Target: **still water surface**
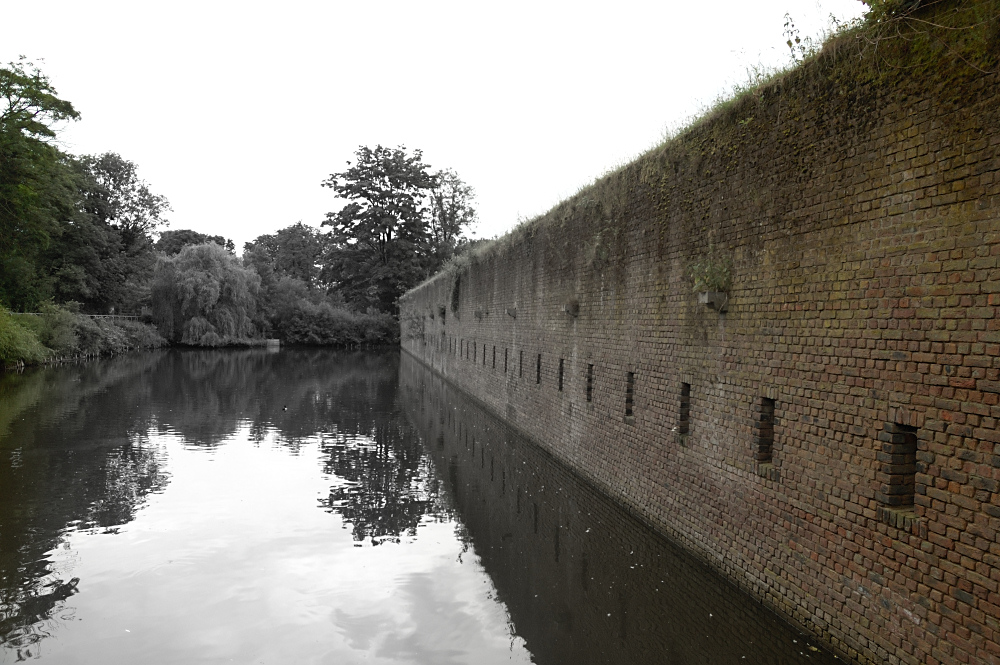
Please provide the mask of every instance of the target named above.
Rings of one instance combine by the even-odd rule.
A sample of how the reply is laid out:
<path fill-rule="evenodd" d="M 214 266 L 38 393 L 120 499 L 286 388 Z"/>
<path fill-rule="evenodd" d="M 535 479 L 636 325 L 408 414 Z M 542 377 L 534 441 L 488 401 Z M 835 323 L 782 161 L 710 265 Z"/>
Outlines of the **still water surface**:
<path fill-rule="evenodd" d="M 323 350 L 184 351 L 173 350 L 0 376 L 0 662 L 105 663 L 819 663 L 836 662 L 802 636 L 635 521 L 417 363 L 396 353 L 348 353 Z"/>

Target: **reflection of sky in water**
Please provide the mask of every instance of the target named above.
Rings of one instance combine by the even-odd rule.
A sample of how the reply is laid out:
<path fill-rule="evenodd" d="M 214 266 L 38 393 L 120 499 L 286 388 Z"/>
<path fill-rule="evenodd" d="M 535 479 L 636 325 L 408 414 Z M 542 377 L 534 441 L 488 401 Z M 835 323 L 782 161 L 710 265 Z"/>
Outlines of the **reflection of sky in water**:
<path fill-rule="evenodd" d="M 294 456 L 269 432 L 261 442 L 245 427 L 222 445 L 208 449 L 190 448 L 177 435 L 150 435 L 152 444 L 165 449 L 170 482 L 165 492 L 148 495 L 145 507 L 114 536 L 92 530 L 67 533 L 63 547 L 51 553 L 54 568 L 80 580 L 79 593 L 67 601 L 54 637 L 39 644 L 42 659 L 60 663 L 205 662 L 274 663 L 466 663 L 531 662 L 520 639 L 512 637 L 508 618 L 478 560 L 456 535 L 456 523 L 432 511 L 421 516 L 413 534 L 403 533 L 399 543 L 373 547 L 371 538 L 358 542 L 338 512 L 316 509 L 329 501 L 332 486 L 346 486 L 336 477 L 321 473 L 329 459 L 330 438 L 299 441 Z"/>

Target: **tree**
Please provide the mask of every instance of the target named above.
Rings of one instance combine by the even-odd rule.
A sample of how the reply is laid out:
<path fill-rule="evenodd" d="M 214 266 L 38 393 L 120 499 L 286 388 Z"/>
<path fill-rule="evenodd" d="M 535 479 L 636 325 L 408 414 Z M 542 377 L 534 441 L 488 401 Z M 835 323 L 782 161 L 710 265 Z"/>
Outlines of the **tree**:
<path fill-rule="evenodd" d="M 325 236 L 313 227 L 298 222 L 273 234 L 262 235 L 244 245 L 244 261 L 255 267 L 263 280 L 265 273 L 272 274 L 277 278 L 285 276 L 299 280 L 311 288 L 319 286 L 321 266 L 325 252 Z"/>
<path fill-rule="evenodd" d="M 260 278 L 253 270 L 243 266 L 238 258 L 230 254 L 220 245 L 210 242 L 200 245 L 185 246 L 175 257 L 160 257 L 157 261 L 151 286 L 154 306 L 154 319 L 161 334 L 172 342 L 203 346 L 218 346 L 255 337 L 258 333 L 254 323 L 256 303 L 260 287 Z"/>
<path fill-rule="evenodd" d="M 73 162 L 78 202 L 72 215 L 60 227 L 45 255 L 45 268 L 53 283 L 53 294 L 58 301 L 78 301 L 89 312 L 125 311 L 138 313 L 148 303 L 148 286 L 155 262 L 151 234 L 157 227 L 166 223 L 161 214 L 170 207 L 165 197 L 151 193 L 147 184 L 138 177 L 136 164 L 110 152 L 96 156 L 85 156 Z"/>
<path fill-rule="evenodd" d="M 50 280 L 38 264 L 40 255 L 59 231 L 62 222 L 72 216 L 75 208 L 76 181 L 68 158 L 49 143 L 56 135 L 55 125 L 60 122 L 79 119 L 79 115 L 70 102 L 60 99 L 46 76 L 33 64 L 23 58 L 0 68 L 0 304 L 22 310 L 34 308 L 40 300 L 52 294 Z"/>
<path fill-rule="evenodd" d="M 138 177 L 136 164 L 111 151 L 100 155 L 82 157 L 80 161 L 91 180 L 84 194 L 84 207 L 100 221 L 113 227 L 119 232 L 127 248 L 152 240 L 150 236 L 160 227 L 169 224 L 162 215 L 171 209 L 166 197 L 151 192 L 147 183 Z"/>
<path fill-rule="evenodd" d="M 468 185 L 451 169 L 444 169 L 434 175 L 435 185 L 430 193 L 431 207 L 431 240 L 438 265 L 434 265 L 434 270 L 439 269 L 441 264 L 452 256 L 460 243 L 465 239 L 462 234 L 477 222 L 477 214 L 472 205 L 475 198 L 474 190 Z"/>
<path fill-rule="evenodd" d="M 427 197 L 435 182 L 418 149 L 409 155 L 404 147 L 392 149 L 378 145 L 373 149 L 362 146 L 355 152 L 356 162 L 343 172 L 333 174 L 321 184 L 330 188 L 348 202 L 340 211 L 328 213 L 322 225 L 333 227 L 325 275 L 341 291 L 348 302 L 359 308 L 375 307 L 383 311 L 395 311 L 398 297 L 425 277 L 430 261 Z"/>
<path fill-rule="evenodd" d="M 202 244 L 212 242 L 224 247 L 231 254 L 235 252 L 235 246 L 232 240 L 219 235 L 211 236 L 187 229 L 171 230 L 161 232 L 159 240 L 154 245 L 154 249 L 169 256 L 177 255 L 185 246 Z"/>
<path fill-rule="evenodd" d="M 57 136 L 53 126 L 57 122 L 79 119 L 79 115 L 70 102 L 58 98 L 55 90 L 48 79 L 33 63 L 29 62 L 23 56 L 16 62 L 10 62 L 7 67 L 0 67 L 0 102 L 4 103 L 0 115 L 0 126 L 6 131 L 13 131 L 38 140 L 47 140 Z"/>

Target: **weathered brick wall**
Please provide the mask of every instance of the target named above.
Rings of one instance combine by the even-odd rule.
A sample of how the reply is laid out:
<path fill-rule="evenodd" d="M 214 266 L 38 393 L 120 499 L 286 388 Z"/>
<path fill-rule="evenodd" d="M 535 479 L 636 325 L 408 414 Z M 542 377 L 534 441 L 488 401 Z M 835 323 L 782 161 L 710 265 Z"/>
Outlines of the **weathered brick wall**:
<path fill-rule="evenodd" d="M 843 82 L 823 59 L 636 161 L 517 232 L 461 270 L 445 273 L 405 295 L 401 308 L 403 346 L 636 514 L 850 657 L 872 663 L 1000 663 L 1000 318 L 1000 81 L 996 75 L 942 66 L 939 76 L 897 77 L 880 84 Z M 710 247 L 734 266 L 725 313 L 699 303 L 686 272 Z"/>

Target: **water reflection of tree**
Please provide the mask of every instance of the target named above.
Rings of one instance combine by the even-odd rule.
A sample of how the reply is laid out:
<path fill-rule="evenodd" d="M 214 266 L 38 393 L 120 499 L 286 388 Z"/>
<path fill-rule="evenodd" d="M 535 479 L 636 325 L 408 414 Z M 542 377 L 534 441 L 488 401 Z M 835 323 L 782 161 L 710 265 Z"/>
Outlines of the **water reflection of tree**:
<path fill-rule="evenodd" d="M 402 535 L 415 535 L 418 524 L 428 516 L 442 517 L 448 513 L 433 469 L 419 438 L 403 415 L 398 399 L 398 353 L 356 355 L 339 359 L 327 366 L 324 356 L 311 358 L 308 366 L 317 367 L 321 383 L 311 384 L 301 378 L 287 390 L 289 410 L 279 412 L 274 424 L 286 442 L 292 444 L 299 437 L 323 432 L 324 473 L 339 479 L 320 506 L 351 524 L 354 538 L 373 542 L 398 541 Z"/>
<path fill-rule="evenodd" d="M 270 353 L 264 350 L 174 352 L 160 376 L 155 389 L 170 406 L 159 413 L 161 425 L 182 435 L 187 443 L 202 446 L 217 446 L 243 426 L 249 427 L 251 440 L 262 442 L 272 437 L 294 453 L 305 442 L 322 437 L 326 473 L 343 480 L 320 505 L 352 524 L 355 539 L 379 542 L 414 532 L 421 518 L 443 510 L 433 483 L 434 478 L 418 438 L 413 434 L 398 406 L 398 352 L 347 352 L 302 348 Z"/>
<path fill-rule="evenodd" d="M 248 426 L 253 440 L 273 439 L 293 453 L 306 441 L 323 440 L 324 471 L 337 479 L 322 507 L 352 525 L 355 539 L 381 542 L 414 533 L 421 520 L 449 512 L 419 438 L 410 429 L 398 403 L 398 353 L 354 353 L 315 349 L 287 350 L 271 354 L 263 351 L 174 351 L 144 354 L 0 377 L 0 647 L 30 658 L 77 586 L 54 570 L 46 555 L 62 542 L 67 529 L 89 529 L 112 532 L 135 518 L 147 495 L 166 486 L 160 451 L 145 438 L 152 429 L 176 432 L 190 445 L 214 447 Z"/>
<path fill-rule="evenodd" d="M 262 348 L 242 351 L 224 350 L 191 350 L 171 353 L 159 373 L 153 390 L 157 401 L 164 406 L 158 413 L 159 425 L 182 435 L 188 444 L 209 447 L 219 445 L 242 426 L 249 425 L 252 439 L 262 440 L 275 431 L 283 443 L 294 446 L 313 438 L 319 432 L 332 430 L 356 432 L 369 429 L 374 421 L 391 408 L 396 393 L 395 384 L 398 353 L 366 353 L 338 352 L 325 349 L 292 349 L 270 354 Z"/>
<path fill-rule="evenodd" d="M 44 369 L 20 375 L 0 375 L 0 411 L 6 415 L 0 434 L 0 647 L 12 650 L 19 660 L 37 655 L 37 643 L 48 634 L 59 608 L 76 592 L 78 579 L 67 580 L 54 570 L 48 554 L 62 542 L 68 529 L 99 529 L 111 532 L 134 518 L 148 493 L 162 489 L 167 481 L 157 451 L 142 438 L 152 419 L 149 378 L 164 355 L 144 354 L 116 360 Z"/>
<path fill-rule="evenodd" d="M 370 538 L 375 545 L 386 540 L 397 542 L 402 535 L 414 536 L 419 524 L 425 516 L 443 517 L 448 513 L 432 465 L 412 431 L 399 421 L 378 426 L 370 437 L 342 436 L 324 443 L 323 451 L 327 458 L 323 471 L 347 482 L 333 487 L 321 505 L 329 511 L 339 513 L 345 521 L 352 523 L 354 540 L 363 541 Z"/>

